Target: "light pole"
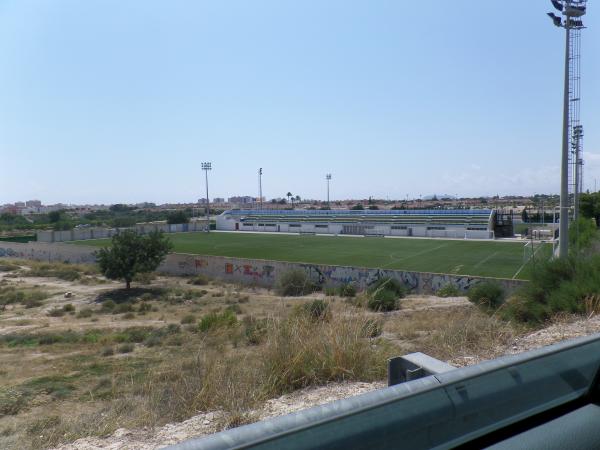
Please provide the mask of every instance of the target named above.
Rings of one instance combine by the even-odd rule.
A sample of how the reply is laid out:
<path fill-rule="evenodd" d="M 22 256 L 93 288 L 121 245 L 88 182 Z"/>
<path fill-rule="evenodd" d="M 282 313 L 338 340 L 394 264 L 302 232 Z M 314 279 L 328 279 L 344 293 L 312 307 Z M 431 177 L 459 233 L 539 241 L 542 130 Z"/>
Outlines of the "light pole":
<path fill-rule="evenodd" d="M 564 79 L 563 110 L 563 127 L 561 163 L 560 215 L 559 218 L 559 258 L 563 259 L 568 257 L 568 245 L 569 241 L 568 237 L 569 217 L 569 138 L 570 116 L 570 103 L 572 99 L 570 98 L 571 48 L 571 29 L 580 30 L 583 26 L 582 21 L 577 19 L 585 14 L 586 10 L 586 0 L 551 0 L 553 6 L 565 16 L 564 20 L 553 13 L 548 13 L 555 26 L 565 28 L 565 56 Z M 578 97 L 575 101 L 579 101 Z"/>
<path fill-rule="evenodd" d="M 262 177 L 263 169 L 261 168 L 260 167 L 258 172 L 259 180 L 259 200 L 260 210 L 264 209 L 263 208 L 262 191 Z"/>
<path fill-rule="evenodd" d="M 209 201 L 208 180 L 208 173 L 212 168 L 211 162 L 202 162 L 201 167 L 205 172 L 206 194 L 206 232 L 210 232 L 210 205 Z"/>
<path fill-rule="evenodd" d="M 328 173 L 327 175 L 326 173 L 327 191 L 327 205 L 329 208 L 330 204 L 330 182 L 332 177 L 331 173 Z"/>

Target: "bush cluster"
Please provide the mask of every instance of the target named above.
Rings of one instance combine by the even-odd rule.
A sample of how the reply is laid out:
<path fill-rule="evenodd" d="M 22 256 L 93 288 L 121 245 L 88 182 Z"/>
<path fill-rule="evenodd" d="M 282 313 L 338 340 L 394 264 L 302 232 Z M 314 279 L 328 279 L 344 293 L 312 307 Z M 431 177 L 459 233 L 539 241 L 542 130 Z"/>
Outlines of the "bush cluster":
<path fill-rule="evenodd" d="M 300 296 L 309 294 L 317 290 L 316 285 L 309 278 L 305 271 L 301 270 L 291 270 L 282 274 L 277 283 L 276 287 L 276 291 L 279 295 L 286 296 Z"/>
<path fill-rule="evenodd" d="M 436 295 L 436 296 L 445 298 L 452 297 L 456 297 L 461 295 L 461 291 L 458 288 L 458 287 L 451 283 L 447 283 L 439 289 L 437 290 Z"/>
<path fill-rule="evenodd" d="M 398 280 L 388 277 L 382 277 L 368 289 L 368 299 L 367 304 L 368 308 L 374 311 L 383 312 L 392 311 L 399 308 L 399 299 L 400 299 L 406 296 L 407 290 L 405 286 Z"/>
<path fill-rule="evenodd" d="M 502 303 L 504 299 L 504 290 L 497 282 L 480 282 L 470 288 L 467 295 L 469 300 L 474 304 L 494 309 L 498 308 Z"/>
<path fill-rule="evenodd" d="M 517 292 L 507 303 L 503 311 L 504 316 L 509 319 L 535 324 L 541 323 L 549 319 L 556 313 L 563 312 L 580 314 L 586 312 L 586 300 L 591 297 L 600 294 L 600 256 L 594 255 L 578 258 L 573 256 L 567 259 L 556 259 L 538 264 L 532 275 L 530 282 Z"/>
<path fill-rule="evenodd" d="M 237 323 L 237 315 L 231 310 L 227 309 L 220 313 L 216 312 L 212 312 L 202 317 L 199 323 L 198 328 L 201 332 L 206 332 L 217 329 L 231 327 Z"/>

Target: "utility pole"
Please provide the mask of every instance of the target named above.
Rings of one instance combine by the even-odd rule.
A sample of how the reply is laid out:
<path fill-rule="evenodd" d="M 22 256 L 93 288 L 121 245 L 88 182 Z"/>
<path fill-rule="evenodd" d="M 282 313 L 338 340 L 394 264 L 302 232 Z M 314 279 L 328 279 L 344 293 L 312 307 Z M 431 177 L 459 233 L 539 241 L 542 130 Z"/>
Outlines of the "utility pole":
<path fill-rule="evenodd" d="M 330 206 L 330 181 L 332 177 L 331 173 L 327 173 L 329 174 L 326 174 L 327 190 L 327 206 Z"/>
<path fill-rule="evenodd" d="M 262 187 L 262 177 L 263 169 L 261 168 L 260 167 L 258 172 L 259 178 L 259 200 L 260 210 L 264 209 L 263 208 L 263 204 Z"/>
<path fill-rule="evenodd" d="M 206 171 L 205 172 L 206 194 L 206 233 L 210 232 L 210 205 L 209 201 L 208 180 L 208 171 L 212 170 L 211 162 L 205 162 L 201 163 L 202 170 Z"/>

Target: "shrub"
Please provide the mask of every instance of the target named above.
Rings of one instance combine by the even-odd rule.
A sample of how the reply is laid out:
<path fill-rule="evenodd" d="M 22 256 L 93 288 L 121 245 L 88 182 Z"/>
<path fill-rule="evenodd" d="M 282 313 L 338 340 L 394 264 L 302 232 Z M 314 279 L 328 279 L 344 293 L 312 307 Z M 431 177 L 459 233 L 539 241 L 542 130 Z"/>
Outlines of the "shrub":
<path fill-rule="evenodd" d="M 102 350 L 101 355 L 102 356 L 104 356 L 105 357 L 114 355 L 114 351 L 113 347 L 106 347 Z"/>
<path fill-rule="evenodd" d="M 122 304 L 117 304 L 112 310 L 113 315 L 114 314 L 121 314 L 126 313 L 133 312 L 133 306 L 129 303 L 120 303 Z"/>
<path fill-rule="evenodd" d="M 116 304 L 113 300 L 107 300 L 102 303 L 102 310 L 105 312 L 110 312 L 115 308 Z"/>
<path fill-rule="evenodd" d="M 336 288 L 333 286 L 325 286 L 323 290 L 325 295 L 328 296 L 335 296 L 336 294 Z"/>
<path fill-rule="evenodd" d="M 368 296 L 367 305 L 370 310 L 381 312 L 392 311 L 399 308 L 399 299 L 405 297 L 407 290 L 401 282 L 395 279 L 387 277 L 382 277 L 368 289 Z"/>
<path fill-rule="evenodd" d="M 267 319 L 258 319 L 248 316 L 243 319 L 244 332 L 244 336 L 246 340 L 249 345 L 257 345 L 263 342 L 264 339 L 267 332 Z"/>
<path fill-rule="evenodd" d="M 480 282 L 471 287 L 468 292 L 468 300 L 475 304 L 491 308 L 498 308 L 504 299 L 504 290 L 497 282 Z"/>
<path fill-rule="evenodd" d="M 34 298 L 30 298 L 23 301 L 23 305 L 28 309 L 42 306 L 42 301 Z"/>
<path fill-rule="evenodd" d="M 391 291 L 396 294 L 397 298 L 401 298 L 405 297 L 407 293 L 407 289 L 401 282 L 396 279 L 388 277 L 382 277 L 378 281 L 369 287 L 369 293 L 374 294 L 378 291 L 385 290 Z"/>
<path fill-rule="evenodd" d="M 75 307 L 71 304 L 70 303 L 63 306 L 63 309 L 65 313 L 74 313 L 75 311 Z"/>
<path fill-rule="evenodd" d="M 138 314 L 144 314 L 147 312 L 151 311 L 151 307 L 152 308 L 150 304 L 143 301 L 139 304 L 138 309 Z"/>
<path fill-rule="evenodd" d="M 130 353 L 134 351 L 134 345 L 130 343 L 127 343 L 120 345 L 117 350 L 118 352 L 123 354 L 126 353 Z"/>
<path fill-rule="evenodd" d="M 339 287 L 340 296 L 349 298 L 354 297 L 355 297 L 357 293 L 357 289 L 354 283 L 346 283 Z"/>
<path fill-rule="evenodd" d="M 364 323 L 361 331 L 363 336 L 369 338 L 373 338 L 377 337 L 381 335 L 383 331 L 383 325 L 381 321 L 372 319 L 367 319 Z"/>
<path fill-rule="evenodd" d="M 187 284 L 198 285 L 207 285 L 209 282 L 209 278 L 204 275 L 200 274 L 195 276 L 189 280 L 188 280 Z"/>
<path fill-rule="evenodd" d="M 221 328 L 231 327 L 237 323 L 237 318 L 234 312 L 230 310 L 226 310 L 221 313 L 212 312 L 202 317 L 199 323 L 198 327 L 200 331 L 205 332 Z"/>
<path fill-rule="evenodd" d="M 135 314 L 133 312 L 129 312 L 125 314 L 124 313 L 123 318 L 125 320 L 130 320 L 135 318 Z"/>
<path fill-rule="evenodd" d="M 368 300 L 367 304 L 368 308 L 374 311 L 381 312 L 386 312 L 396 310 L 399 308 L 399 304 L 398 297 L 396 293 L 390 290 L 385 289 L 381 289 L 372 294 Z"/>
<path fill-rule="evenodd" d="M 188 314 L 181 319 L 180 323 L 183 324 L 191 324 L 195 322 L 196 321 L 196 317 L 194 315 Z"/>
<path fill-rule="evenodd" d="M 582 314 L 586 312 L 586 301 L 589 297 L 600 293 L 600 256 L 580 254 L 577 258 L 557 259 L 538 264 L 534 268 L 530 282 L 518 291 L 506 304 L 502 311 L 503 316 L 508 319 L 537 324 L 548 320 L 555 314 L 562 312 Z"/>
<path fill-rule="evenodd" d="M 303 309 L 306 314 L 312 319 L 319 320 L 328 318 L 329 312 L 329 304 L 322 300 L 318 299 L 304 305 L 303 304 Z"/>
<path fill-rule="evenodd" d="M 152 272 L 141 272 L 135 274 L 132 281 L 145 285 L 151 284 L 152 281 L 156 278 L 156 274 Z"/>
<path fill-rule="evenodd" d="M 49 310 L 47 314 L 52 317 L 60 317 L 64 316 L 65 312 L 63 308 L 54 308 L 50 310 Z"/>
<path fill-rule="evenodd" d="M 281 275 L 276 286 L 276 291 L 279 295 L 286 296 L 300 296 L 309 294 L 315 291 L 315 286 L 308 276 L 303 270 L 296 269 L 285 272 Z"/>
<path fill-rule="evenodd" d="M 237 304 L 233 304 L 228 306 L 227 306 L 226 310 L 228 310 L 236 314 L 242 314 L 243 312 L 241 307 Z"/>
<path fill-rule="evenodd" d="M 1 264 L 0 262 L 0 272 L 10 272 L 19 269 L 19 266 L 16 265 L 11 263 L 2 262 Z"/>
<path fill-rule="evenodd" d="M 447 298 L 448 297 L 456 297 L 461 295 L 461 291 L 458 288 L 458 287 L 451 283 L 447 283 L 439 289 L 437 291 L 435 296 Z"/>
<path fill-rule="evenodd" d="M 85 308 L 81 310 L 80 310 L 77 315 L 77 318 L 88 318 L 92 316 L 93 314 L 93 310 L 89 308 Z"/>

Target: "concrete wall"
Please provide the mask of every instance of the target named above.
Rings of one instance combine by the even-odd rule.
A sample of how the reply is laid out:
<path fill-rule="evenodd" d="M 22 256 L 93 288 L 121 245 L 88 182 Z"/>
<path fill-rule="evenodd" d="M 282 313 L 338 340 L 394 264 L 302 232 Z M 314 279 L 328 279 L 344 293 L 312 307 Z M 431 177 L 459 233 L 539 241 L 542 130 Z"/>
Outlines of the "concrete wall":
<path fill-rule="evenodd" d="M 84 240 L 109 238 L 121 231 L 126 230 L 134 230 L 139 233 L 144 234 L 156 231 L 161 231 L 167 233 L 171 233 L 195 231 L 203 231 L 206 226 L 206 221 L 194 221 L 187 224 L 177 224 L 155 223 L 138 224 L 134 227 L 118 228 L 106 228 L 102 227 L 84 228 L 76 228 L 71 230 L 61 231 L 39 231 L 37 234 L 37 241 L 49 243 L 60 242 L 66 242 L 76 240 Z"/>
<path fill-rule="evenodd" d="M 0 257 L 29 259 L 41 261 L 55 262 L 86 263 L 95 263 L 95 258 L 93 254 L 96 248 L 73 245 L 36 242 L 22 243 L 18 243 L 0 242 Z"/>
<path fill-rule="evenodd" d="M 392 277 L 401 281 L 416 293 L 430 293 L 449 283 L 456 285 L 459 289 L 466 291 L 471 286 L 479 282 L 490 279 L 480 277 L 377 269 L 286 262 L 263 260 L 179 254 L 170 254 L 159 270 L 167 273 L 186 275 L 203 274 L 209 277 L 231 282 L 269 287 L 273 286 L 280 275 L 288 270 L 299 269 L 306 271 L 313 281 L 320 285 L 340 285 L 346 283 L 354 283 L 361 288 L 367 287 L 383 277 Z M 502 285 L 507 292 L 511 292 L 526 282 L 520 280 L 494 279 Z"/>
<path fill-rule="evenodd" d="M 488 279 L 481 277 L 388 270 L 314 264 L 294 263 L 276 261 L 181 254 L 170 254 L 159 268 L 160 272 L 176 275 L 188 275 L 203 274 L 209 277 L 229 282 L 270 287 L 274 285 L 281 274 L 289 270 L 296 269 L 304 270 L 314 282 L 322 286 L 354 283 L 361 288 L 367 287 L 383 277 L 392 277 L 401 281 L 416 293 L 430 293 L 451 282 L 464 292 L 474 284 Z M 35 242 L 24 243 L 0 242 L 0 257 L 22 258 L 46 261 L 56 261 L 76 263 L 93 263 L 95 259 L 93 252 L 98 248 L 57 243 L 53 244 Z M 526 282 L 520 280 L 496 279 L 507 292 L 511 292 Z"/>

